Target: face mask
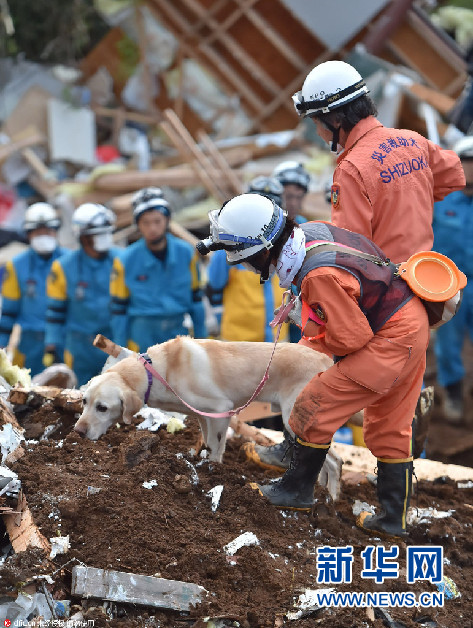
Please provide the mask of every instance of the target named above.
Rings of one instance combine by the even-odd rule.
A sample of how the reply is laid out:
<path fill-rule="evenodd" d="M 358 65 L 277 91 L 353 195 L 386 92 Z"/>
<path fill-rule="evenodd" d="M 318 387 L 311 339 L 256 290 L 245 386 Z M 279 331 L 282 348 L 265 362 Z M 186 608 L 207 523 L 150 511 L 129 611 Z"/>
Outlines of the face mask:
<path fill-rule="evenodd" d="M 56 237 L 49 235 L 39 235 L 31 238 L 30 245 L 34 251 L 41 255 L 48 254 L 52 253 L 55 249 L 57 245 Z"/>
<path fill-rule="evenodd" d="M 113 243 L 112 233 L 103 233 L 99 234 L 93 235 L 93 248 L 98 252 L 104 252 L 108 251 L 111 247 Z"/>

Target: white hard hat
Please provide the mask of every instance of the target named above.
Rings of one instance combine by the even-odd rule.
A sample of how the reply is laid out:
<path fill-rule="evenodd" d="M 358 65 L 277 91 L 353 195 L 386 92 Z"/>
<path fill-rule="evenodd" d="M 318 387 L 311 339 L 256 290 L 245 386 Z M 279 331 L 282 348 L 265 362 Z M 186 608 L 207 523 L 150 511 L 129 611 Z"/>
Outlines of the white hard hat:
<path fill-rule="evenodd" d="M 473 159 L 473 136 L 465 136 L 456 142 L 453 148 L 454 152 L 462 159 Z"/>
<path fill-rule="evenodd" d="M 310 180 L 310 175 L 305 169 L 302 163 L 292 160 L 281 162 L 274 170 L 272 176 L 278 179 L 283 186 L 290 184 L 298 185 L 307 192 L 309 188 Z"/>
<path fill-rule="evenodd" d="M 264 249 L 270 249 L 281 234 L 285 224 L 287 213 L 268 198 L 259 194 L 247 193 L 235 197 L 223 205 L 221 209 L 210 212 L 209 217 L 211 225 L 211 238 L 214 243 L 220 243 L 225 246 L 227 261 L 230 265 L 240 263 Z"/>
<path fill-rule="evenodd" d="M 369 91 L 363 79 L 357 70 L 349 64 L 342 61 L 327 61 L 316 66 L 307 76 L 303 84 L 302 90 L 292 96 L 297 113 L 302 117 L 323 113 L 327 113 L 348 103 L 364 95 Z"/>
<path fill-rule="evenodd" d="M 43 227 L 55 229 L 59 228 L 61 224 L 55 209 L 50 204 L 43 202 L 38 202 L 33 204 L 26 210 L 23 225 L 23 229 L 27 232 Z"/>
<path fill-rule="evenodd" d="M 282 185 L 277 178 L 260 175 L 250 181 L 247 192 L 252 193 L 260 194 L 269 198 L 274 201 L 277 205 L 282 206 L 282 197 L 284 190 Z"/>
<path fill-rule="evenodd" d="M 141 215 L 146 211 L 155 210 L 161 211 L 166 217 L 170 217 L 170 208 L 168 202 L 163 198 L 163 194 L 161 188 L 155 187 L 147 187 L 135 193 L 132 199 L 133 217 L 136 223 Z"/>
<path fill-rule="evenodd" d="M 112 233 L 116 218 L 115 215 L 111 210 L 100 204 L 90 203 L 84 203 L 76 209 L 72 217 L 72 226 L 74 231 L 77 236 L 86 235 L 94 235 L 104 233 Z"/>

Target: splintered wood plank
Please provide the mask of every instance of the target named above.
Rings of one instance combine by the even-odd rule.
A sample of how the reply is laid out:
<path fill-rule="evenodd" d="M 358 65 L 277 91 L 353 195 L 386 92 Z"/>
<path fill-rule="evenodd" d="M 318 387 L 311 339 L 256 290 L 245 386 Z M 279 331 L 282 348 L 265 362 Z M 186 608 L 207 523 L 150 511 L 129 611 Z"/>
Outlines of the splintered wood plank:
<path fill-rule="evenodd" d="M 21 512 L 4 513 L 3 518 L 8 535 L 14 551 L 18 553 L 34 547 L 42 549 L 49 555 L 51 548 L 50 544 L 40 531 L 33 521 L 32 514 L 27 505 L 25 496 L 21 492 L 16 510 Z"/>
<path fill-rule="evenodd" d="M 110 601 L 135 604 L 185 611 L 190 610 L 191 606 L 198 604 L 207 592 L 204 588 L 196 584 L 129 573 L 75 565 L 72 571 L 72 584 L 71 591 L 72 595 L 88 598 L 92 597 Z"/>
<path fill-rule="evenodd" d="M 23 428 L 21 428 L 14 414 L 2 397 L 0 397 L 0 427 L 4 424 L 10 423 L 14 428 L 20 431 L 23 431 Z"/>
<path fill-rule="evenodd" d="M 437 110 L 440 114 L 445 115 L 452 109 L 455 103 L 455 99 L 439 91 L 424 85 L 414 83 L 408 87 L 408 91 L 415 95 L 419 99 L 426 102 Z"/>
<path fill-rule="evenodd" d="M 15 387 L 10 390 L 8 400 L 14 405 L 26 405 L 39 402 L 41 404 L 47 401 L 52 401 L 54 406 L 59 407 L 72 412 L 82 412 L 82 394 L 79 390 L 73 389 L 64 389 L 47 386 L 37 386 L 32 388 Z"/>

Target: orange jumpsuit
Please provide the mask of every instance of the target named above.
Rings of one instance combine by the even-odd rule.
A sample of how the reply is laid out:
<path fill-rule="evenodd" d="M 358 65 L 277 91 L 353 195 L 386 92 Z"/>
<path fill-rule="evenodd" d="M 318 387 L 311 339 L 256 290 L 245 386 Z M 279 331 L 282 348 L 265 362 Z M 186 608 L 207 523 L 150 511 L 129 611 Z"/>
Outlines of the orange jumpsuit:
<path fill-rule="evenodd" d="M 298 397 L 293 408 L 289 423 L 296 435 L 306 442 L 324 444 L 330 442 L 333 435 L 355 412 L 365 408 L 363 430 L 366 445 L 376 457 L 394 460 L 405 459 L 411 455 L 411 424 L 422 385 L 429 334 L 429 329 L 426 311 L 420 300 L 415 296 L 393 315 L 377 333 L 373 334 L 367 319 L 359 307 L 360 287 L 357 279 L 347 271 L 332 267 L 321 267 L 309 272 L 301 284 L 301 298 L 326 322 L 322 326 L 310 320 L 304 331 L 306 336 L 316 336 L 325 331 L 324 338 L 303 344 L 330 354 L 344 357 L 326 371 L 317 375 L 307 384 Z"/>
<path fill-rule="evenodd" d="M 453 191 L 462 189 L 466 183 L 459 157 L 452 151 L 443 149 L 414 131 L 386 128 L 375 118 L 371 116 L 357 123 L 348 136 L 344 151 L 337 159 L 337 166 L 333 175 L 332 198 L 332 224 L 362 234 L 375 242 L 393 262 L 398 263 L 406 260 L 413 254 L 422 250 L 431 250 L 433 242 L 433 203 L 440 200 Z"/>

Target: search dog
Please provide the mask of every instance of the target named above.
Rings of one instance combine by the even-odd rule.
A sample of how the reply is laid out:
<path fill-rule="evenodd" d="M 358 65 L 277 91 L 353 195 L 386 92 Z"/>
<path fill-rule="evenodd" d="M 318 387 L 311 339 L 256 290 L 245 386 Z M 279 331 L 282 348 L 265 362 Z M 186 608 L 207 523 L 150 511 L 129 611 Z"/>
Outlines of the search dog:
<path fill-rule="evenodd" d="M 147 352 L 153 367 L 168 383 L 186 403 L 203 412 L 221 413 L 240 407 L 248 401 L 262 379 L 271 357 L 274 344 L 262 342 L 229 342 L 180 336 L 164 343 L 151 346 Z M 74 428 L 79 434 L 95 441 L 117 422 L 131 423 L 133 417 L 143 406 L 148 387 L 148 373 L 143 364 L 132 354 L 113 365 L 105 372 L 91 379 L 85 390 L 83 411 Z M 271 402 L 273 410 L 281 412 L 286 428 L 295 399 L 310 379 L 333 364 L 331 358 L 312 349 L 297 344 L 281 343 L 276 346 L 267 381 L 257 397 L 258 401 Z M 227 431 L 231 418 L 218 418 L 201 416 L 192 412 L 166 387 L 153 376 L 147 406 L 198 417 L 204 442 L 209 451 L 209 459 L 221 463 L 225 448 Z"/>

